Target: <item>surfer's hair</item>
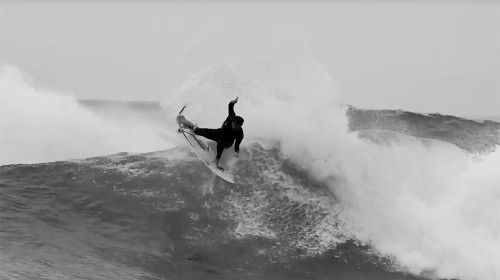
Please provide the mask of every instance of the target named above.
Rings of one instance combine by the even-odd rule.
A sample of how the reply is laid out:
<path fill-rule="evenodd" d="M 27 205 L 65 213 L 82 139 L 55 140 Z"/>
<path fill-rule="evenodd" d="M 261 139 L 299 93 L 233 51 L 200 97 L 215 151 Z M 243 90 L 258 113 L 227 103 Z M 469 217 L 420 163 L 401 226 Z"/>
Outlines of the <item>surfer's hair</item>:
<path fill-rule="evenodd" d="M 242 117 L 238 116 L 236 116 L 234 120 L 234 123 L 238 125 L 242 126 L 244 122 L 244 119 Z"/>

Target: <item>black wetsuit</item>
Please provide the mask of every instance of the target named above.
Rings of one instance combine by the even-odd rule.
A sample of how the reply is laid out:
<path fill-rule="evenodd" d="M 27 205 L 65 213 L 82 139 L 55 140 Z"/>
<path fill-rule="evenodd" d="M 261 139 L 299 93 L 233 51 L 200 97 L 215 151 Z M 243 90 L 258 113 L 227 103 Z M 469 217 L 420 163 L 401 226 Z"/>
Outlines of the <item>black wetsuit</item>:
<path fill-rule="evenodd" d="M 234 144 L 234 148 L 235 152 L 239 153 L 239 146 L 244 136 L 243 131 L 241 127 L 237 130 L 233 130 L 232 123 L 235 121 L 236 115 L 234 111 L 234 102 L 230 102 L 228 106 L 228 116 L 220 128 L 216 129 L 202 128 L 197 128 L 194 130 L 195 134 L 202 136 L 213 141 L 217 142 L 217 152 L 216 159 L 219 160 L 221 156 L 224 149 L 230 147 Z"/>

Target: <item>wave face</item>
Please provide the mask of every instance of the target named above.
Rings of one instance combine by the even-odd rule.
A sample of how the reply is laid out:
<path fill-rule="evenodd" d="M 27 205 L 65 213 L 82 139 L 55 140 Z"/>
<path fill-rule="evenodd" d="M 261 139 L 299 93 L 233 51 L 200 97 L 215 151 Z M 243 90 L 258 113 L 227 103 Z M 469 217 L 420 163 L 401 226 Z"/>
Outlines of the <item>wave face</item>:
<path fill-rule="evenodd" d="M 368 216 L 363 210 L 347 203 L 346 198 L 331 193 L 329 187 L 313 179 L 275 149 L 267 149 L 258 144 L 247 145 L 249 160 L 237 163 L 235 174 L 237 184 L 233 185 L 215 177 L 186 147 L 159 152 L 133 155 L 124 153 L 81 160 L 25 165 L 0 166 L 0 201 L 2 229 L 0 239 L 2 277 L 9 279 L 52 279 L 56 278 L 115 279 L 320 279 L 334 277 L 345 279 L 418 279 L 409 273 L 431 276 L 432 258 L 444 254 L 452 254 L 455 262 L 466 249 L 467 256 L 482 261 L 465 263 L 479 265 L 490 275 L 481 275 L 481 279 L 493 279 L 496 275 L 494 254 L 492 259 L 471 255 L 474 251 L 489 252 L 495 241 L 491 230 L 496 221 L 496 197 L 483 197 L 492 191 L 477 183 L 474 192 L 464 190 L 464 185 L 458 185 L 446 208 L 440 202 L 447 197 L 442 190 L 423 190 L 414 194 L 408 185 L 404 190 L 389 190 L 395 194 L 382 193 L 376 190 L 367 190 L 369 199 L 360 193 L 351 194 L 371 208 L 377 218 L 371 222 L 368 217 L 355 223 L 351 219 Z M 431 250 L 429 242 L 434 252 L 419 260 L 429 265 L 427 271 L 408 270 L 391 250 L 412 259 Z M 483 238 L 459 247 L 451 246 L 465 238 L 456 226 L 467 222 L 473 227 L 465 234 L 482 234 Z M 362 239 L 375 223 L 381 235 L 390 235 L 391 244 L 384 243 L 385 239 Z M 395 199 L 390 206 L 381 204 L 381 199 Z M 412 223 L 403 220 L 409 212 L 414 215 Z M 418 198 L 429 201 L 427 205 L 416 202 Z M 460 216 L 453 213 L 457 206 L 461 211 Z M 401 206 L 400 196 L 404 196 L 406 204 Z M 426 197 L 426 192 L 434 192 L 434 196 Z M 412 247 L 405 246 L 411 237 Z M 432 207 L 443 207 L 440 213 Z M 490 210 L 489 216 L 479 211 Z M 435 219 L 441 226 L 431 225 Z M 444 248 L 455 252 L 439 251 Z M 482 198 L 482 206 L 476 203 Z"/>
<path fill-rule="evenodd" d="M 451 143 L 471 153 L 485 153 L 494 152 L 500 144 L 500 123 L 489 120 L 475 121 L 446 115 L 434 114 L 425 115 L 397 110 L 362 110 L 350 106 L 346 112 L 349 119 L 349 126 L 350 130 L 354 131 L 375 129 L 392 131 L 412 136 L 435 139 Z"/>
<path fill-rule="evenodd" d="M 12 131 L 7 137 L 2 134 L 0 146 L 3 164 L 22 163 L 26 164 L 0 166 L 1 248 L 1 274 L 8 279 L 100 278 L 115 279 L 195 279 L 199 278 L 226 279 L 331 279 L 393 279 L 442 278 L 491 280 L 500 278 L 500 200 L 499 196 L 500 174 L 499 125 L 493 122 L 477 122 L 441 115 L 421 115 L 409 112 L 361 110 L 339 106 L 329 77 L 319 65 L 308 64 L 303 67 L 292 67 L 294 75 L 257 70 L 245 72 L 231 67 L 211 68 L 196 74 L 161 103 L 161 108 L 151 104 L 78 102 L 71 98 L 36 89 L 12 71 L 3 73 L 1 111 L 2 131 Z M 183 104 L 188 104 L 187 117 L 202 126 L 217 127 L 226 116 L 226 103 L 237 94 L 240 98 L 235 111 L 246 119 L 244 148 L 248 157 L 237 164 L 235 174 L 236 184 L 230 185 L 216 178 L 189 151 L 175 130 L 174 116 Z M 39 106 L 26 105 L 25 99 L 35 100 Z M 91 143 L 83 141 L 88 134 L 93 136 Z M 105 156 L 67 161 L 97 155 Z M 152 149 L 164 152 L 143 153 Z"/>
<path fill-rule="evenodd" d="M 391 260 L 377 257 L 370 246 L 360 244 L 345 232 L 338 217 L 339 205 L 324 186 L 312 180 L 298 170 L 275 149 L 266 149 L 256 143 L 247 148 L 251 160 L 238 163 L 236 174 L 238 185 L 229 184 L 217 178 L 186 148 L 176 148 L 163 152 L 131 155 L 125 153 L 76 161 L 26 165 L 11 165 L 1 167 L 1 262 L 2 276 L 8 279 L 53 279 L 57 278 L 114 279 L 252 279 L 261 277 L 267 279 L 297 279 L 341 276 L 345 279 L 415 279 L 407 275 L 390 271 Z"/>

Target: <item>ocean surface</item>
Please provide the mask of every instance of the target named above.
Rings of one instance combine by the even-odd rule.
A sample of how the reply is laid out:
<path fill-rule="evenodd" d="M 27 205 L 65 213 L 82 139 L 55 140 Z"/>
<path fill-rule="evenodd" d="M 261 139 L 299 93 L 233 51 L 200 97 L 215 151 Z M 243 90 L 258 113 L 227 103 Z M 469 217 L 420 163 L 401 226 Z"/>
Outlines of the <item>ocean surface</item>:
<path fill-rule="evenodd" d="M 176 112 L 156 102 L 123 102 L 82 100 L 71 104 L 86 121 L 91 118 L 104 127 L 120 127 L 113 136 L 114 141 L 143 141 L 144 151 L 127 152 L 131 146 L 121 146 L 100 150 L 109 137 L 93 138 L 90 143 L 81 135 L 67 128 L 76 137 L 67 139 L 62 136 L 40 144 L 45 150 L 40 155 L 20 144 L 0 166 L 0 279 L 331 279 L 354 280 L 467 279 L 500 280 L 500 182 L 498 174 L 500 135 L 500 123 L 487 120 L 480 121 L 436 114 L 426 115 L 398 110 L 369 110 L 347 107 L 341 112 L 347 120 L 348 128 L 343 139 L 323 141 L 330 134 L 312 133 L 308 130 L 287 137 L 299 140 L 293 142 L 271 141 L 251 137 L 252 127 L 250 118 L 242 148 L 244 156 L 234 167 L 235 185 L 217 178 L 198 160 L 172 126 Z M 56 153 L 52 143 L 70 143 L 75 145 L 60 145 L 66 154 Z M 87 134 L 88 125 L 78 127 Z M 307 150 L 300 143 L 309 143 Z"/>

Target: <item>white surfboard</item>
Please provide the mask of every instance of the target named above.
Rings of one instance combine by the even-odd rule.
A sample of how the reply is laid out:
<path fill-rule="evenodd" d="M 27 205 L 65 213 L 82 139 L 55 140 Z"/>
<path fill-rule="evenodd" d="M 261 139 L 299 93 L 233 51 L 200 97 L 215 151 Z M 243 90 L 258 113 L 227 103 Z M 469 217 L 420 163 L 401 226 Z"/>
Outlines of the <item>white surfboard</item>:
<path fill-rule="evenodd" d="M 214 162 L 216 155 L 217 150 L 215 142 L 211 141 L 207 143 L 200 139 L 202 137 L 197 135 L 190 129 L 186 127 L 180 122 L 178 117 L 177 121 L 179 125 L 179 131 L 185 138 L 190 145 L 193 152 L 197 155 L 198 159 L 202 162 L 215 174 L 221 178 L 231 183 L 234 183 L 234 179 L 231 173 L 231 169 L 234 164 L 237 160 L 235 154 L 234 149 L 225 149 L 223 153 L 219 162 L 219 166 L 223 168 L 223 170 L 218 169 Z"/>

